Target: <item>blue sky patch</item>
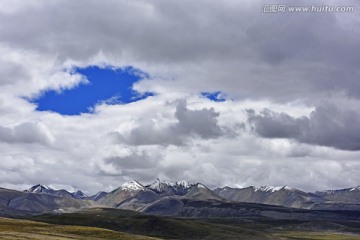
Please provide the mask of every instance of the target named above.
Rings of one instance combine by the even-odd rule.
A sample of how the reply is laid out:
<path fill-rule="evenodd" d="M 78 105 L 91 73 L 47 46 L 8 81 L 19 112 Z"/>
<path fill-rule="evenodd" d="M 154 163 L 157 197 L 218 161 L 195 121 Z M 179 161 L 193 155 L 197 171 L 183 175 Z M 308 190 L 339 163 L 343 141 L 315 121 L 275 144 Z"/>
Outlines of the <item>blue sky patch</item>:
<path fill-rule="evenodd" d="M 224 102 L 226 100 L 223 95 L 220 91 L 215 91 L 217 92 L 201 92 L 201 95 L 213 101 L 218 102 Z"/>
<path fill-rule="evenodd" d="M 141 94 L 132 89 L 133 84 L 142 79 L 149 76 L 148 75 L 132 67 L 120 68 L 114 68 L 110 67 L 106 68 L 102 68 L 94 66 L 83 68 L 76 68 L 74 72 L 85 76 L 89 82 L 81 84 L 71 89 L 62 91 L 60 94 L 53 90 L 47 91 L 38 98 L 30 100 L 37 104 L 37 111 L 52 111 L 57 112 L 63 115 L 78 115 L 82 113 L 90 113 L 95 105 L 102 103 L 111 104 L 125 104 L 141 100 L 149 96 L 153 96 L 153 93 L 147 93 Z"/>

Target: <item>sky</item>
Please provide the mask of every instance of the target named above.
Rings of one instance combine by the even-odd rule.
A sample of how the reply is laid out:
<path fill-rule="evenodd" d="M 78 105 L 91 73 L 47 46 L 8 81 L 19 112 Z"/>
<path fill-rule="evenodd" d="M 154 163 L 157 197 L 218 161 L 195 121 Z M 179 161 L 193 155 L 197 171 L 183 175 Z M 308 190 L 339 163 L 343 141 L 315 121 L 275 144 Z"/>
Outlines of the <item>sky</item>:
<path fill-rule="evenodd" d="M 239 187 L 268 185 L 279 186 L 286 185 L 308 191 L 353 187 L 360 184 L 360 5 L 358 1 L 342 0 L 296 1 L 297 6 L 325 5 L 334 6 L 354 6 L 354 12 L 301 12 L 267 13 L 262 10 L 269 1 L 249 0 L 240 1 L 140 0 L 134 1 L 116 0 L 64 0 L 46 1 L 0 0 L 0 187 L 22 190 L 39 183 L 69 190 L 81 189 L 90 195 L 100 190 L 111 191 L 127 181 L 135 179 L 145 184 L 158 178 L 169 181 L 186 180 L 193 183 L 200 182 L 212 188 L 224 186 Z M 278 4 L 292 6 L 295 1 L 278 0 Z"/>

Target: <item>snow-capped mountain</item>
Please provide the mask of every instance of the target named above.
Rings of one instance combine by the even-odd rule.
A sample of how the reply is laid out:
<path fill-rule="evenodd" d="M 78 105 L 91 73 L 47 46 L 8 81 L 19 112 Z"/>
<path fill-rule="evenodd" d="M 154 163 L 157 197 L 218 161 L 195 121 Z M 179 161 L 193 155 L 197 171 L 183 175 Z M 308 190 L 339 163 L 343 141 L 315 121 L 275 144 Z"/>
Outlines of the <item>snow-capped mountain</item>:
<path fill-rule="evenodd" d="M 349 190 L 350 191 L 360 191 L 360 185 L 356 186 L 358 187 L 354 187 Z"/>
<path fill-rule="evenodd" d="M 333 201 L 347 203 L 351 203 L 356 204 L 360 203 L 360 185 L 356 187 L 348 188 L 335 190 L 331 190 L 319 191 L 315 192 L 315 194 L 324 198 L 328 200 Z"/>
<path fill-rule="evenodd" d="M 155 181 L 145 187 L 159 194 L 164 195 L 184 195 L 188 193 L 192 185 L 185 181 L 180 181 L 172 183 L 171 182 L 163 181 L 158 178 Z"/>
<path fill-rule="evenodd" d="M 293 189 L 289 187 L 285 185 L 286 186 L 270 186 L 264 185 L 266 186 L 254 187 L 253 186 L 255 193 L 256 191 L 269 192 L 276 192 L 282 189 L 286 190 L 290 190 Z"/>
<path fill-rule="evenodd" d="M 233 188 L 227 187 L 215 189 L 214 192 L 220 196 L 228 200 L 238 202 L 246 202 L 266 204 L 283 206 L 287 207 L 291 207 L 302 208 L 306 202 L 307 205 L 314 203 L 320 202 L 324 202 L 324 199 L 315 195 L 316 194 L 308 193 L 287 186 L 277 187 L 269 186 L 265 186 L 257 187 L 252 186 L 244 188 Z"/>
<path fill-rule="evenodd" d="M 144 186 L 135 180 L 134 180 L 127 182 L 121 185 L 121 189 L 123 190 L 130 191 L 135 191 L 144 190 Z"/>
<path fill-rule="evenodd" d="M 80 199 L 84 199 L 88 198 L 88 196 L 80 190 L 79 190 L 75 192 L 71 193 L 63 189 L 58 190 L 52 189 L 53 188 L 40 184 L 38 184 L 26 190 L 24 190 L 24 192 L 29 193 L 42 194 L 60 197 L 73 198 Z"/>
<path fill-rule="evenodd" d="M 355 187 L 342 189 L 329 190 L 317 191 L 314 193 L 319 194 L 326 194 L 324 195 L 337 193 L 344 192 L 353 192 L 360 191 L 360 186 Z"/>
<path fill-rule="evenodd" d="M 73 194 L 63 189 L 59 190 L 55 190 L 50 187 L 44 185 L 38 184 L 34 186 L 25 191 L 25 192 L 30 193 L 42 194 L 56 196 L 60 197 L 75 198 Z"/>
<path fill-rule="evenodd" d="M 172 198 L 176 199 L 183 198 L 200 199 L 198 200 L 221 199 L 216 194 L 202 184 L 190 184 L 185 181 L 171 182 L 163 181 L 157 178 L 155 181 L 150 184 L 145 186 L 134 180 L 123 184 L 118 188 L 99 199 L 99 203 L 109 206 L 119 208 L 135 210 L 144 209 L 156 201 L 163 199 Z"/>
<path fill-rule="evenodd" d="M 63 195 L 65 190 L 57 192 L 57 191 L 45 186 L 38 184 L 25 191 L 19 191 L 7 189 L 0 188 L 0 216 L 11 216 L 32 214 L 51 213 L 51 212 L 56 213 L 71 211 L 78 209 L 82 209 L 97 205 L 97 202 L 85 201 L 80 199 L 76 199 L 72 197 L 64 197 L 60 196 Z"/>
<path fill-rule="evenodd" d="M 146 188 L 140 183 L 135 180 L 131 181 L 130 181 L 123 184 L 118 188 L 106 194 L 97 201 L 100 202 L 100 203 L 111 207 L 120 208 L 122 204 L 124 204 L 129 201 L 133 199 L 139 199 L 140 202 L 147 202 L 149 198 L 150 199 L 157 199 L 157 194 L 154 192 Z M 127 207 L 126 209 L 131 209 L 136 210 L 131 207 Z"/>
<path fill-rule="evenodd" d="M 337 190 L 329 190 L 312 193 L 308 193 L 288 186 L 264 186 L 256 187 L 252 186 L 244 188 L 233 188 L 227 187 L 211 190 L 201 183 L 191 184 L 185 181 L 171 182 L 163 181 L 158 178 L 150 184 L 145 185 L 135 180 L 127 182 L 111 192 L 99 192 L 93 196 L 89 197 L 80 190 L 72 193 L 65 190 L 55 190 L 50 187 L 38 184 L 25 191 L 32 194 L 25 197 L 40 197 L 40 195 L 46 195 L 60 197 L 64 199 L 69 198 L 83 200 L 93 200 L 95 204 L 99 204 L 114 208 L 127 209 L 152 213 L 167 214 L 173 214 L 181 210 L 184 205 L 191 202 L 230 203 L 255 203 L 281 206 L 286 207 L 305 209 L 328 210 L 360 210 L 360 186 Z"/>
<path fill-rule="evenodd" d="M 33 186 L 27 190 L 24 191 L 26 192 L 33 193 L 37 193 L 50 194 L 54 192 L 55 191 L 51 188 L 47 186 L 39 184 Z"/>

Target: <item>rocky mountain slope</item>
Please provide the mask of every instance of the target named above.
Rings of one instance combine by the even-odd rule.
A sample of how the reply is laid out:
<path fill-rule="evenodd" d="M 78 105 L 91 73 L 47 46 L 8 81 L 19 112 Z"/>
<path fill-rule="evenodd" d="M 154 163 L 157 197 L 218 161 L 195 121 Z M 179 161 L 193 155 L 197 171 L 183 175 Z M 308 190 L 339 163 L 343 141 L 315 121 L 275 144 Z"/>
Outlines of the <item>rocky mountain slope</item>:
<path fill-rule="evenodd" d="M 31 214 L 52 213 L 69 212 L 86 208 L 97 205 L 96 202 L 77 199 L 70 197 L 64 197 L 56 196 L 48 194 L 34 193 L 24 192 L 0 188 L 0 216 L 11 216 Z"/>
<path fill-rule="evenodd" d="M 44 185 L 38 184 L 26 190 L 23 191 L 27 193 L 32 193 L 50 195 L 60 197 L 72 198 L 81 199 L 87 199 L 88 197 L 87 195 L 80 190 L 79 190 L 75 192 L 71 193 L 63 189 L 57 190 L 55 190 L 50 187 Z"/>
<path fill-rule="evenodd" d="M 95 206 L 132 210 L 153 214 L 166 215 L 197 216 L 202 214 L 208 216 L 241 215 L 242 210 L 236 210 L 239 204 L 247 203 L 278 206 L 288 208 L 307 209 L 311 210 L 360 211 L 360 187 L 337 190 L 330 190 L 312 193 L 308 193 L 288 186 L 276 187 L 267 186 L 257 187 L 235 188 L 225 187 L 212 190 L 200 183 L 192 184 L 182 181 L 173 183 L 157 179 L 150 184 L 144 185 L 136 181 L 130 181 L 124 184 L 110 192 L 101 192 L 89 197 L 80 190 L 72 193 L 65 190 L 55 190 L 49 187 L 38 184 L 23 192 L 5 189 L 0 190 L 0 215 L 24 213 L 34 213 L 70 211 Z"/>
<path fill-rule="evenodd" d="M 214 192 L 225 199 L 236 202 L 245 202 L 266 204 L 294 208 L 324 210 L 353 210 L 360 211 L 360 199 L 358 195 L 360 191 L 355 188 L 352 188 L 340 190 L 335 190 L 311 193 L 306 192 L 286 186 L 280 187 L 264 186 L 256 187 L 250 186 L 252 187 L 240 188 L 231 188 L 227 187 L 215 189 Z"/>
<path fill-rule="evenodd" d="M 360 203 L 360 185 L 356 187 L 343 189 L 336 190 L 332 190 L 318 191 L 314 193 L 319 196 L 335 202 L 350 203 L 355 204 Z"/>
<path fill-rule="evenodd" d="M 245 188 L 231 188 L 227 187 L 215 189 L 214 192 L 225 199 L 237 202 L 246 202 L 259 203 L 273 205 L 288 207 L 297 208 L 303 208 L 308 205 L 314 203 L 325 202 L 325 199 L 312 193 L 307 193 L 287 186 L 279 187 L 264 186 L 257 188 L 252 186 Z"/>

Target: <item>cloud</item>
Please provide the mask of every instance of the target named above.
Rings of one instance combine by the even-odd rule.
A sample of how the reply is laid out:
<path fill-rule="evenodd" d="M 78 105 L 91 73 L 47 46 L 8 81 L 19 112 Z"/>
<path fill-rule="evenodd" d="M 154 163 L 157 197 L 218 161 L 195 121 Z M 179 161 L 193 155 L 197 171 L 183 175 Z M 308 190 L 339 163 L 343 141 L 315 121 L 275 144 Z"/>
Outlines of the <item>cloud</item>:
<path fill-rule="evenodd" d="M 0 4 L 0 180 L 4 185 L 19 189 L 37 183 L 66 186 L 73 185 L 89 192 L 105 189 L 110 190 L 133 178 L 146 182 L 158 177 L 170 180 L 184 179 L 211 185 L 289 185 L 307 190 L 358 185 L 360 178 L 358 173 L 360 152 L 358 136 L 360 96 L 360 56 L 360 17 L 356 9 L 360 8 L 359 2 L 350 2 L 356 8 L 354 13 L 266 14 L 261 12 L 263 1 L 160 0 L 118 1 L 112 0 L 102 1 L 88 0 L 40 1 L 2 0 Z M 111 66 L 118 67 L 131 66 L 149 74 L 132 87 L 139 92 L 155 92 L 155 96 L 125 105 L 110 105 L 105 101 L 96 106 L 93 113 L 76 116 L 64 116 L 55 113 L 36 111 L 36 104 L 24 100 L 39 96 L 46 91 L 54 90 L 60 93 L 67 89 L 72 89 L 87 80 L 72 70 L 88 66 Z M 218 93 L 227 97 L 225 102 L 216 102 L 199 96 L 203 93 Z M 256 134 L 249 134 L 241 124 L 249 118 Z M 314 5 L 312 0 L 298 0 L 295 5 Z M 334 1 L 317 0 L 316 4 L 333 5 Z M 333 107 L 321 104 L 325 100 L 333 103 Z M 124 154 L 122 149 L 132 149 Z M 246 114 L 245 109 L 255 110 Z"/>
<path fill-rule="evenodd" d="M 257 133 L 263 137 L 270 138 L 295 138 L 303 134 L 306 129 L 308 128 L 309 122 L 308 118 L 304 117 L 300 118 L 293 118 L 285 113 L 277 113 L 272 111 L 268 109 L 264 109 L 260 114 L 256 114 L 254 110 L 248 110 L 247 112 L 249 117 L 249 121 L 252 125 Z"/>
<path fill-rule="evenodd" d="M 249 121 L 256 133 L 261 136 L 267 138 L 285 138 L 294 139 L 300 142 L 324 146 L 333 147 L 338 149 L 355 151 L 360 150 L 360 114 L 358 111 L 345 109 L 340 109 L 333 105 L 329 104 L 323 106 L 319 106 L 311 113 L 309 117 L 304 116 L 297 118 L 291 116 L 285 113 L 279 113 L 266 109 L 257 114 L 252 110 L 248 110 Z"/>
<path fill-rule="evenodd" d="M 122 170 L 143 169 L 155 168 L 158 162 L 160 156 L 150 156 L 148 152 L 143 151 L 139 152 L 133 151 L 128 155 L 122 156 L 114 156 L 106 158 L 104 161 L 106 164 L 110 164 L 120 171 Z"/>
<path fill-rule="evenodd" d="M 1 78 L 0 79 L 0 93 L 3 95 L 10 95 L 17 98 L 21 97 L 30 98 L 39 96 L 48 90 L 53 90 L 59 93 L 66 89 L 70 89 L 88 81 L 82 75 L 74 73 L 72 67 L 64 66 L 57 61 L 56 56 L 51 56 L 34 51 L 30 49 L 15 48 L 3 43 L 0 38 L 0 64 L 5 67 L 0 69 Z"/>
<path fill-rule="evenodd" d="M 156 120 L 148 120 L 140 121 L 137 127 L 133 127 L 127 135 L 119 133 L 117 136 L 120 141 L 133 145 L 184 145 L 192 138 L 197 138 L 205 140 L 208 139 L 215 139 L 229 134 L 226 130 L 219 125 L 217 118 L 220 113 L 215 112 L 214 108 L 207 109 L 205 108 L 197 110 L 188 109 L 186 100 L 179 100 L 177 103 L 175 113 L 174 115 L 176 122 L 168 124 L 164 126 L 158 126 Z"/>
<path fill-rule="evenodd" d="M 133 65 L 162 80 L 149 86 L 148 91 L 159 90 L 210 92 L 221 91 L 235 98 L 265 98 L 285 102 L 297 99 L 312 99 L 335 90 L 343 91 L 358 98 L 359 86 L 357 79 L 360 73 L 357 67 L 360 61 L 359 56 L 354 53 L 359 52 L 359 25 L 353 23 L 349 28 L 347 22 L 358 22 L 359 18 L 356 13 L 297 14 L 289 13 L 270 15 L 261 12 L 262 1 L 252 1 L 239 2 L 228 0 L 220 3 L 203 0 L 195 2 L 187 1 L 139 1 L 132 3 L 125 1 L 106 1 L 99 5 L 97 1 L 65 1 L 50 3 L 46 0 L 23 6 L 21 1 L 8 2 L 11 12 L 0 14 L 0 21 L 8 24 L 1 25 L 1 43 L 18 51 L 25 49 L 56 60 L 55 67 L 64 67 L 72 64 L 87 65 L 95 62 L 99 64 L 107 63 L 116 66 Z M 297 1 L 299 5 L 314 4 L 310 1 Z M 328 4 L 327 0 L 316 3 Z M 78 9 L 71 12 L 67 9 Z M 359 3 L 352 3 L 356 7 Z"/>
<path fill-rule="evenodd" d="M 188 134 L 193 134 L 197 135 L 203 139 L 216 138 L 224 134 L 223 133 L 220 127 L 217 122 L 217 118 L 219 115 L 219 113 L 215 112 L 214 108 L 209 109 L 193 110 L 188 110 L 186 102 L 182 101 L 176 107 L 175 117 L 179 121 L 173 128 L 175 133 L 183 134 L 187 135 Z"/>
<path fill-rule="evenodd" d="M 55 140 L 51 133 L 44 124 L 40 123 L 26 122 L 16 126 L 12 128 L 0 126 L 0 141 L 8 143 L 38 143 L 47 145 L 52 144 Z"/>

